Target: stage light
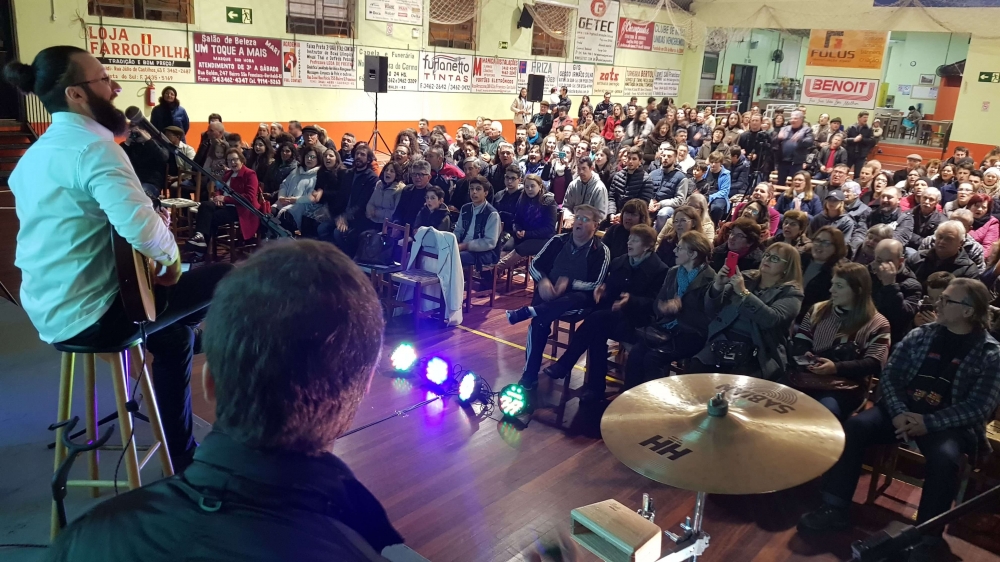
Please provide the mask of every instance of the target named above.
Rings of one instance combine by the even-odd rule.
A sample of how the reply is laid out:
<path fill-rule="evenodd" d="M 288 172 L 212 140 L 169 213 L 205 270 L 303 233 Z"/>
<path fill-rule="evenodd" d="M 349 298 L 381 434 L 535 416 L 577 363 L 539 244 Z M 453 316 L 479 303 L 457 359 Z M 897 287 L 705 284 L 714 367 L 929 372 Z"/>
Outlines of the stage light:
<path fill-rule="evenodd" d="M 477 401 L 485 401 L 488 393 L 485 387 L 485 382 L 477 375 L 470 371 L 462 376 L 459 383 L 458 394 L 459 401 L 466 403 L 473 403 Z"/>
<path fill-rule="evenodd" d="M 426 363 L 425 377 L 427 380 L 436 385 L 442 385 L 448 380 L 450 373 L 450 365 L 444 360 L 438 357 L 433 357 Z"/>
<path fill-rule="evenodd" d="M 516 417 L 522 415 L 526 410 L 528 406 L 528 393 L 525 388 L 517 384 L 509 384 L 502 389 L 499 394 L 499 406 L 502 413 L 507 417 Z"/>
<path fill-rule="evenodd" d="M 416 351 L 412 345 L 407 343 L 402 343 L 395 348 L 391 355 L 390 361 L 394 369 L 398 372 L 406 372 L 410 370 L 417 361 Z"/>

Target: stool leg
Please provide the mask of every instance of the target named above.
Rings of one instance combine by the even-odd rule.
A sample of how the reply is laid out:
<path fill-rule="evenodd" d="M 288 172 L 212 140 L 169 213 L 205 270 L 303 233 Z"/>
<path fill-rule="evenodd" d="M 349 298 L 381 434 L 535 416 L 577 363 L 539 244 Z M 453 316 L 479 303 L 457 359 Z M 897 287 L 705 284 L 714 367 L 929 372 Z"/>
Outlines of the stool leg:
<path fill-rule="evenodd" d="M 75 354 L 63 352 L 61 357 L 60 380 L 57 417 L 56 422 L 60 422 L 69 418 L 71 411 L 71 407 Z M 61 441 L 65 428 L 58 428 L 55 435 L 54 460 L 54 473 L 66 458 L 67 450 Z M 54 501 L 52 506 L 50 536 L 53 540 L 60 530 L 57 509 Z"/>
<path fill-rule="evenodd" d="M 97 438 L 97 425 L 96 362 L 95 354 L 84 354 L 84 366 L 86 401 L 86 434 L 88 442 L 95 442 Z M 98 450 L 88 451 L 89 476 L 91 480 L 99 480 L 99 461 Z M 101 491 L 100 487 L 91 487 L 91 497 L 99 497 Z"/>
<path fill-rule="evenodd" d="M 129 399 L 128 390 L 128 363 L 127 350 L 110 357 L 111 368 L 117 409 L 119 415 L 120 433 L 124 454 L 124 462 L 130 489 L 136 489 L 141 486 L 139 472 L 137 452 L 134 441 L 132 415 L 127 409 L 127 403 Z"/>
<path fill-rule="evenodd" d="M 172 464 L 159 413 L 158 406 L 151 379 L 151 375 L 143 357 L 141 347 L 135 346 L 129 350 L 132 368 L 138 373 L 141 380 L 141 390 L 144 396 L 150 422 L 155 440 L 159 441 L 160 445 L 157 452 L 163 469 L 164 477 L 169 477 L 174 475 Z"/>

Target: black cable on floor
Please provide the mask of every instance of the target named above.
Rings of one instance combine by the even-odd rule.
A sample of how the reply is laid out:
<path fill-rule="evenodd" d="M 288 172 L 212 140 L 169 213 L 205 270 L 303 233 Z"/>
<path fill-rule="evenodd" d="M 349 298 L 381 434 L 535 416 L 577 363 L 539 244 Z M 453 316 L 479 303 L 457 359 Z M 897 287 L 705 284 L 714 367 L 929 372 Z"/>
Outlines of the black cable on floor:
<path fill-rule="evenodd" d="M 18 543 L 9 543 L 5 544 L 0 544 L 0 548 L 49 548 L 50 545 L 46 544 L 40 544 Z"/>

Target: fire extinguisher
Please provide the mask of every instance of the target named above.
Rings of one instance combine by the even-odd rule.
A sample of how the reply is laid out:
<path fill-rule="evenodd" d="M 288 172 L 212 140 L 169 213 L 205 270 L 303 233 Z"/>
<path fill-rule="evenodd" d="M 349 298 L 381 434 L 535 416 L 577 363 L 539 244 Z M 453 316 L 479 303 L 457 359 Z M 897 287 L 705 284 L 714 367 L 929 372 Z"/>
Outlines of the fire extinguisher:
<path fill-rule="evenodd" d="M 152 107 L 156 106 L 157 102 L 157 93 L 156 88 L 154 84 L 150 78 L 145 79 L 146 86 L 146 90 L 145 101 L 147 106 Z"/>

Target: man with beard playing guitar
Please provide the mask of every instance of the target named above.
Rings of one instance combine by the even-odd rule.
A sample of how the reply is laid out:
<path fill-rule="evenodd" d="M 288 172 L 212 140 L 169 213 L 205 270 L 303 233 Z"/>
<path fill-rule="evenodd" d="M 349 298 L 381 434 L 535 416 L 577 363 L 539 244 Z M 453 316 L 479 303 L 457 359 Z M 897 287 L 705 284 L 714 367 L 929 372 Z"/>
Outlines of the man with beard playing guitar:
<path fill-rule="evenodd" d="M 194 328 L 203 317 L 217 281 L 232 268 L 227 264 L 208 266 L 182 275 L 178 246 L 143 189 L 123 149 L 113 140 L 127 131 L 126 117 L 112 103 L 120 89 L 97 59 L 78 47 L 56 46 L 42 50 L 30 65 L 11 61 L 4 69 L 4 78 L 25 93 L 35 93 L 52 115 L 52 125 L 23 155 L 9 179 L 20 223 L 15 263 L 22 271 L 21 302 L 43 341 L 97 347 L 125 339 L 137 329 L 128 318 L 119 291 L 109 225 L 136 250 L 156 262 L 156 321 L 147 325 L 147 347 L 154 355 L 152 377 L 167 444 L 177 474 L 191 463 L 196 445 L 193 438 L 189 383 L 196 344 Z"/>

